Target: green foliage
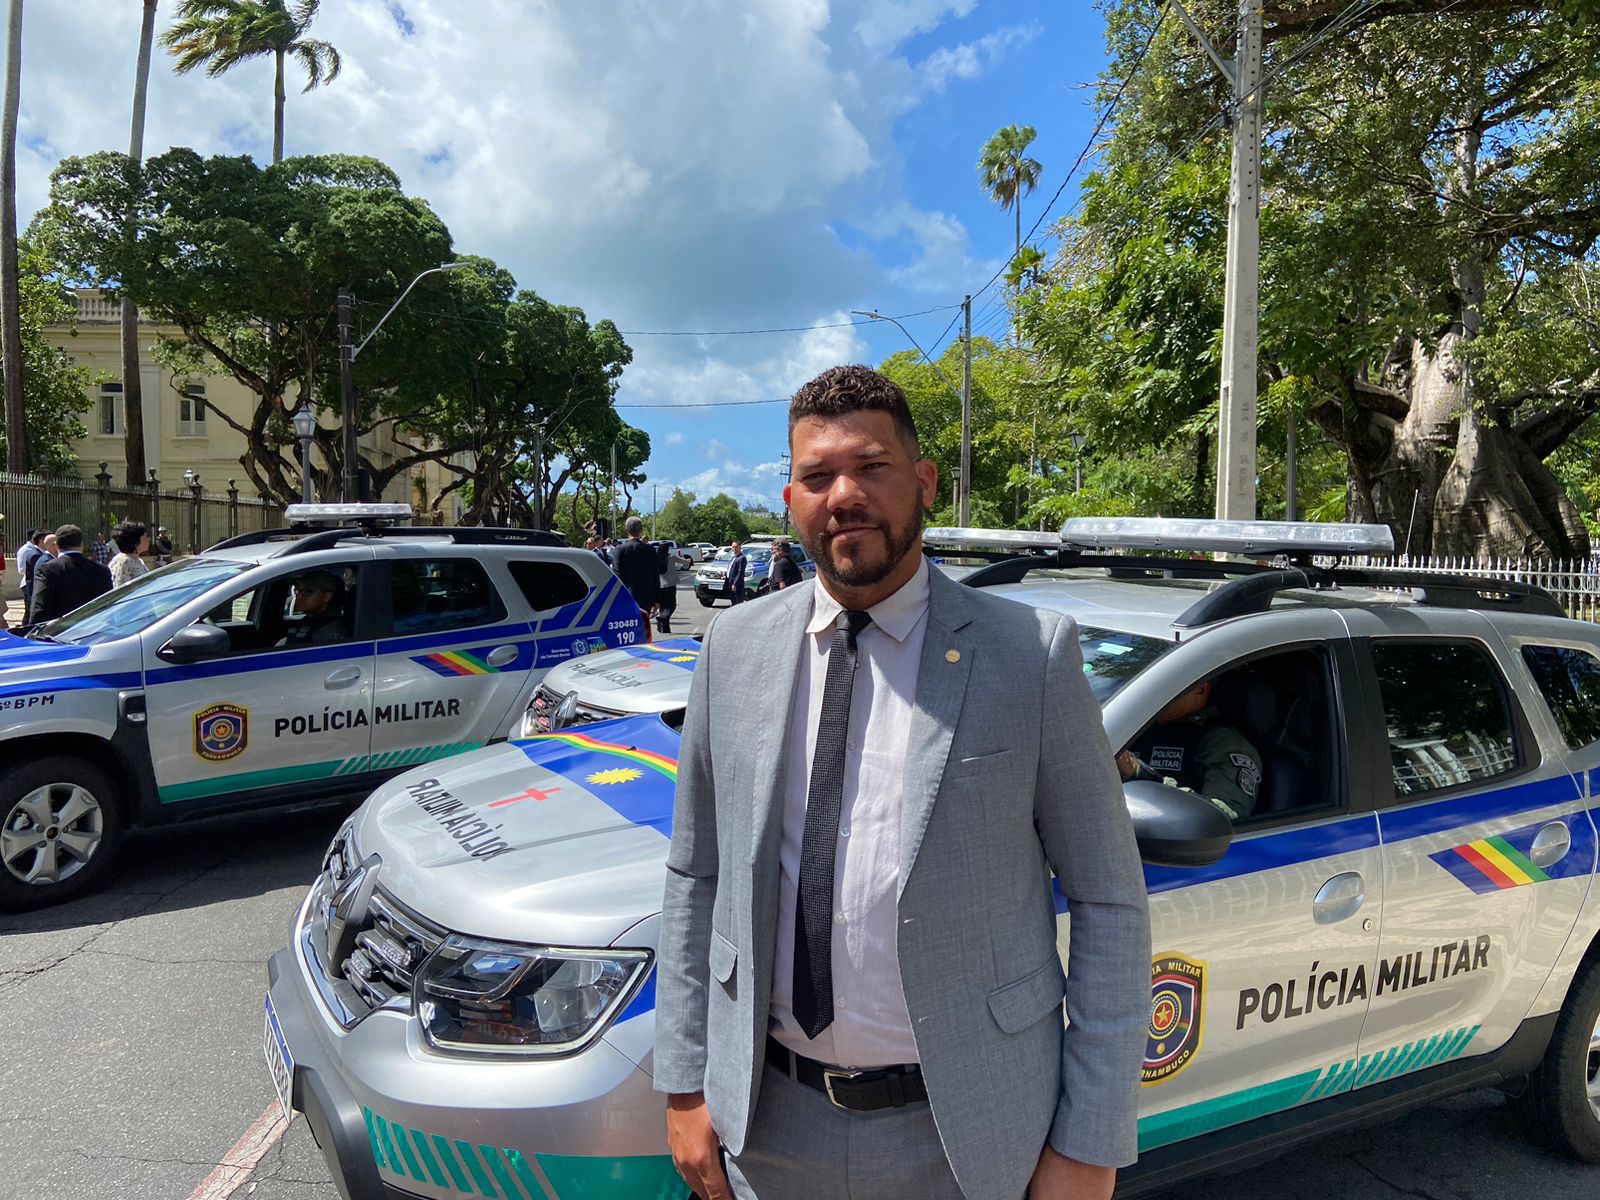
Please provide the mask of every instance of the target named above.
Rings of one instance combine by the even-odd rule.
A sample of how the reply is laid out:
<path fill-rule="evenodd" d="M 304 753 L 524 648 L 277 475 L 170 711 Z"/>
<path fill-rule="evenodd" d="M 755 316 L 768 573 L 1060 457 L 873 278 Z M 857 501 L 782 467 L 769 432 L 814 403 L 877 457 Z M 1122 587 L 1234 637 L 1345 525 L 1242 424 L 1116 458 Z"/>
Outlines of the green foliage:
<path fill-rule="evenodd" d="M 720 546 L 737 539 L 742 540 L 754 532 L 780 532 L 781 517 L 766 511 L 742 509 L 730 496 L 719 494 L 702 503 L 697 503 L 695 494 L 674 487 L 672 494 L 659 510 L 655 520 L 656 536 L 681 543 L 707 542 Z"/>
<path fill-rule="evenodd" d="M 89 370 L 76 366 L 70 354 L 53 346 L 46 335 L 46 328 L 70 325 L 75 312 L 69 293 L 54 276 L 52 266 L 36 247 L 23 246 L 19 266 L 19 294 L 24 402 L 32 470 L 45 475 L 69 474 L 77 462 L 72 443 L 88 433 L 81 415 L 91 406 L 86 391 L 93 381 Z M 0 427 L 0 459 L 5 455 L 5 434 Z"/>

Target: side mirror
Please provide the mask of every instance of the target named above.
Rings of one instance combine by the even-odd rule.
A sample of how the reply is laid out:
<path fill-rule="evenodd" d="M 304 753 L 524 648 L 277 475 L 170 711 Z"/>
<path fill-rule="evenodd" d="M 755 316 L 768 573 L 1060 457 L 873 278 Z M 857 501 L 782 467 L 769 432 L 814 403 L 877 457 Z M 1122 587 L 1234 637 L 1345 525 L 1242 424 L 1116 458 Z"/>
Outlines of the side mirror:
<path fill-rule="evenodd" d="M 179 630 L 157 653 L 160 658 L 176 663 L 192 663 L 220 657 L 231 652 L 232 644 L 228 634 L 216 626 L 205 624 L 194 624 Z"/>
<path fill-rule="evenodd" d="M 1206 866 L 1221 859 L 1230 845 L 1233 831 L 1232 821 L 1206 799 L 1192 792 L 1152 781 L 1135 780 L 1124 783 L 1124 792 L 1142 860 L 1153 865 L 1180 867 Z"/>

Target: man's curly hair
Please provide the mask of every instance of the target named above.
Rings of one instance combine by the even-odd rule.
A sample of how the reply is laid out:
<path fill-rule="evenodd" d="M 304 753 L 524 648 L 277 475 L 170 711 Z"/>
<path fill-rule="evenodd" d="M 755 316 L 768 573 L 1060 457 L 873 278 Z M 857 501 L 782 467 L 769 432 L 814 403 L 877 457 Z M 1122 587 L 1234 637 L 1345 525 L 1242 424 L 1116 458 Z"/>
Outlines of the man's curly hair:
<path fill-rule="evenodd" d="M 866 365 L 833 366 L 805 384 L 794 394 L 789 408 L 788 425 L 791 436 L 797 421 L 807 417 L 833 417 L 856 411 L 880 411 L 888 413 L 914 456 L 920 456 L 919 441 L 913 418 L 903 390 L 893 381 Z"/>

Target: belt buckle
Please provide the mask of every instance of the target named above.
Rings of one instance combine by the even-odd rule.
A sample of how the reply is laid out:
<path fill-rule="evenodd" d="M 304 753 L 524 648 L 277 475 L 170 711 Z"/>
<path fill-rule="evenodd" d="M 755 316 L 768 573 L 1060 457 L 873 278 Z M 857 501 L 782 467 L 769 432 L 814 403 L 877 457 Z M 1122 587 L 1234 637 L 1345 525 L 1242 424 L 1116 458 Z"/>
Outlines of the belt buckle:
<path fill-rule="evenodd" d="M 843 1104 L 834 1096 L 834 1084 L 836 1080 L 853 1080 L 867 1073 L 863 1070 L 850 1070 L 824 1067 L 823 1072 L 823 1079 L 825 1092 L 830 1102 L 837 1108 L 847 1111 L 854 1111 Z"/>

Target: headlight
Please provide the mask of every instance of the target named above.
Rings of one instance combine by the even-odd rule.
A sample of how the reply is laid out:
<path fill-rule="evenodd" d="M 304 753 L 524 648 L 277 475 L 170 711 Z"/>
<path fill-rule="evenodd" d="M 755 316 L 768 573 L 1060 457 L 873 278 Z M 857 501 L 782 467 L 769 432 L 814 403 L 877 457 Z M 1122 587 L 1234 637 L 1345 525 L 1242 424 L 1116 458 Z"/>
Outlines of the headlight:
<path fill-rule="evenodd" d="M 552 704 L 548 693 L 542 688 L 536 691 L 512 735 L 514 739 L 526 739 L 536 734 L 555 732 L 573 723 L 578 714 L 578 694 L 576 690 L 567 692 L 560 700 Z"/>
<path fill-rule="evenodd" d="M 414 1011 L 430 1045 L 447 1051 L 524 1056 L 553 1056 L 577 1052 L 599 1035 L 651 966 L 648 950 L 587 950 L 535 947 L 450 935 L 424 963 L 415 976 Z"/>

